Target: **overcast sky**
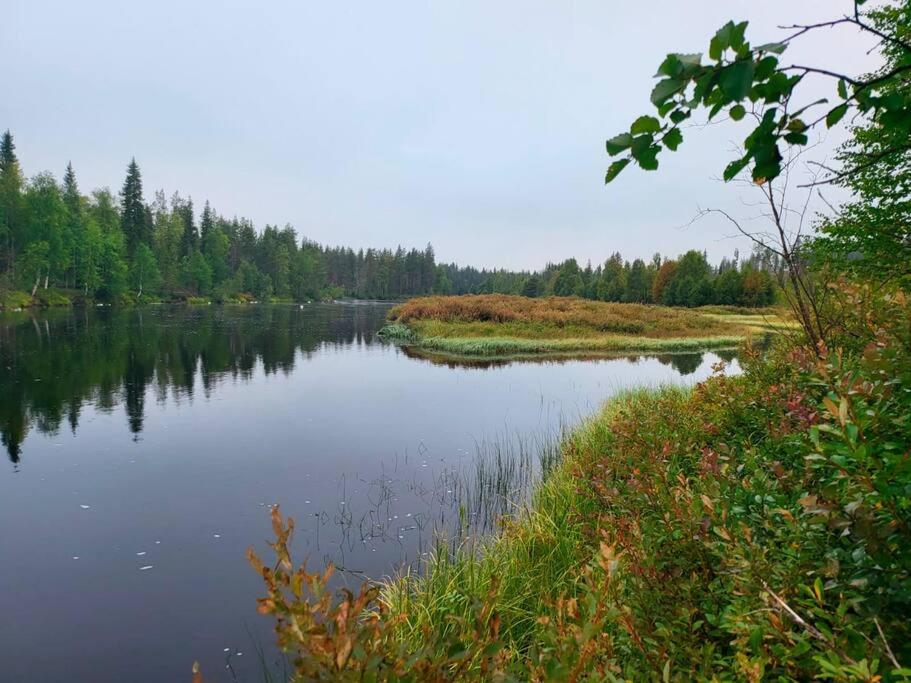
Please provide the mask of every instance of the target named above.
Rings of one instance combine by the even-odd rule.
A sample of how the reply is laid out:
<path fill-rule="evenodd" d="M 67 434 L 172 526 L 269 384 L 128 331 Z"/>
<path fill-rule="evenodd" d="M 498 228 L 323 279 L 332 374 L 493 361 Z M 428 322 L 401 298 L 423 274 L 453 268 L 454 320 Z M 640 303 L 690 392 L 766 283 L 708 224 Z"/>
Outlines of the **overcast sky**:
<path fill-rule="evenodd" d="M 754 44 L 782 37 L 775 25 L 835 17 L 851 4 L 841 0 L 769 0 L 765 3 L 711 0 L 620 2 L 585 0 L 494 0 L 353 2 L 168 0 L 144 3 L 101 0 L 6 0 L 0 25 L 0 129 L 11 129 L 25 173 L 52 170 L 58 177 L 71 159 L 83 192 L 103 185 L 118 191 L 131 156 L 140 162 L 147 200 L 157 188 L 192 196 L 199 208 L 207 198 L 221 214 L 251 217 L 258 225 L 291 223 L 300 234 L 323 243 L 358 246 L 434 246 L 439 260 L 491 267 L 534 268 L 572 256 L 597 263 L 617 249 L 628 258 L 706 248 L 714 260 L 744 245 L 725 237 L 731 230 L 713 218 L 683 229 L 698 207 L 726 207 L 746 218 L 756 212 L 743 204 L 743 191 L 715 180 L 747 130 L 727 124 L 689 131 L 679 153 L 662 155 L 662 168 L 653 174 L 630 168 L 610 187 L 604 187 L 604 139 L 624 130 L 640 113 L 652 113 L 648 98 L 657 66 L 668 51 L 704 51 L 713 32 L 728 19 L 748 19 Z M 790 50 L 786 60 L 862 71 L 875 63 L 851 30 L 828 31 Z M 820 153 L 838 140 L 830 136 Z"/>

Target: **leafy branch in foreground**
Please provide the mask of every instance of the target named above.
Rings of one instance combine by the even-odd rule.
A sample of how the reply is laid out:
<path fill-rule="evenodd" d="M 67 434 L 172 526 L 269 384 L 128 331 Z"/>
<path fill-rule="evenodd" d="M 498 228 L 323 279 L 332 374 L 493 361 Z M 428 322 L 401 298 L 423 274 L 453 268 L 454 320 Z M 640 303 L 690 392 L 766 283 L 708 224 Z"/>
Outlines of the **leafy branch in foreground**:
<path fill-rule="evenodd" d="M 727 182 L 750 165 L 752 180 L 760 185 L 777 177 L 782 171 L 782 146 L 801 147 L 808 145 L 810 131 L 824 124 L 827 129 L 835 126 L 850 112 L 870 120 L 891 142 L 878 157 L 861 161 L 823 177 L 818 183 L 838 182 L 894 154 L 911 149 L 907 136 L 911 133 L 911 90 L 906 86 L 911 69 L 911 44 L 900 27 L 908 20 L 906 8 L 891 25 L 876 21 L 877 12 L 861 13 L 864 0 L 854 0 L 852 14 L 814 24 L 788 26 L 792 33 L 780 41 L 754 46 L 746 39 L 747 22 L 727 22 L 711 39 L 706 63 L 703 54 L 670 53 L 659 67 L 651 99 L 659 116 L 642 115 L 624 132 L 606 141 L 607 153 L 612 156 L 627 154 L 609 166 L 604 181 L 609 184 L 634 160 L 643 170 L 656 170 L 661 149 L 676 151 L 684 139 L 680 125 L 700 109 L 708 109 L 709 121 L 723 111 L 735 122 L 750 116 L 756 124 L 743 142 L 744 154 L 728 164 L 722 175 Z M 792 43 L 813 31 L 840 26 L 853 27 L 876 41 L 889 59 L 888 66 L 873 74 L 859 77 L 820 67 L 781 62 L 781 57 Z M 801 85 L 812 75 L 835 80 L 835 97 L 795 106 L 794 100 Z"/>

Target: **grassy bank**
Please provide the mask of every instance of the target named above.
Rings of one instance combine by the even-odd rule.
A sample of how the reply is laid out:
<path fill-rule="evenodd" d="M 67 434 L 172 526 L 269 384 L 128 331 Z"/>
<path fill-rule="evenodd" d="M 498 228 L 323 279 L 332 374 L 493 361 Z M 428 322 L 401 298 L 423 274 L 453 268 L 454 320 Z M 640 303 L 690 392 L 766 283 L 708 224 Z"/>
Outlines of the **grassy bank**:
<path fill-rule="evenodd" d="M 390 324 L 381 332 L 388 338 L 430 353 L 468 357 L 481 356 L 592 355 L 628 352 L 682 352 L 734 347 L 751 336 L 789 328 L 791 324 L 771 311 L 757 312 L 716 308 L 700 310 L 631 304 L 623 304 L 555 297 L 540 299 L 499 295 L 453 297 L 425 297 L 411 300 L 392 309 L 389 314 Z"/>
<path fill-rule="evenodd" d="M 333 602 L 320 576 L 291 571 L 286 528 L 276 514 L 278 564 L 263 571 L 270 591 L 260 610 L 277 616 L 280 644 L 294 655 L 299 676 L 354 679 L 363 674 L 382 680 L 500 679 L 504 680 L 761 679 L 905 680 L 911 673 L 911 634 L 907 618 L 911 601 L 911 344 L 906 307 L 893 333 L 881 328 L 869 332 L 870 345 L 818 358 L 806 350 L 778 346 L 766 355 L 745 353 L 742 376 L 715 376 L 692 390 L 635 391 L 615 399 L 563 443 L 563 461 L 537 489 L 526 513 L 506 523 L 503 533 L 478 547 L 440 553 L 423 571 Z"/>

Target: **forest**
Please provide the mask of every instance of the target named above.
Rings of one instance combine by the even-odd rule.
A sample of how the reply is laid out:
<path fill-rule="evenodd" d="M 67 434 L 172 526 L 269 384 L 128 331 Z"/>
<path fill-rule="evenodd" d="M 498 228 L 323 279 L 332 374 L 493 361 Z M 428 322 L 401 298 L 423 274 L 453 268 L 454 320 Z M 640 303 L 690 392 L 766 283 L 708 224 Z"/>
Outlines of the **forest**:
<path fill-rule="evenodd" d="M 157 191 L 149 203 L 144 197 L 141 170 L 134 159 L 129 163 L 121 191 L 116 195 L 106 187 L 82 194 L 72 164 L 67 165 L 61 182 L 46 171 L 25 180 L 10 131 L 5 131 L 0 146 L 0 295 L 8 308 L 90 301 L 124 303 L 177 300 L 226 302 L 312 300 L 348 297 L 363 299 L 397 299 L 426 294 L 514 294 L 532 297 L 559 295 L 615 302 L 657 303 L 679 306 L 714 304 L 760 306 L 772 304 L 783 283 L 783 263 L 773 251 L 758 249 L 742 260 L 738 253 L 711 266 L 705 253 L 693 250 L 675 259 L 656 254 L 649 260 L 625 260 L 618 251 L 593 269 L 590 260 L 584 268 L 574 259 L 547 265 L 538 272 L 481 269 L 437 262 L 431 244 L 420 250 L 329 247 L 298 236 L 293 227 L 266 225 L 260 232 L 250 219 L 221 216 L 207 201 L 198 213 L 191 198 Z"/>

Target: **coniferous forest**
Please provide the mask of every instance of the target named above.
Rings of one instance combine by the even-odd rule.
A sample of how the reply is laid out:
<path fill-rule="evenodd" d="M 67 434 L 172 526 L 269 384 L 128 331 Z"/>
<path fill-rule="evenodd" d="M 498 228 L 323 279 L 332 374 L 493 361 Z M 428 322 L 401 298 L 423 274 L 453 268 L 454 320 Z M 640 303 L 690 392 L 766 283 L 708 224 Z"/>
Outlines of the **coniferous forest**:
<path fill-rule="evenodd" d="M 7 130 L 0 146 L 0 292 L 4 306 L 61 305 L 90 301 L 124 303 L 167 300 L 258 301 L 300 301 L 349 297 L 365 299 L 396 299 L 425 294 L 503 293 L 530 296 L 576 296 L 607 301 L 693 306 L 712 304 L 763 306 L 774 302 L 783 277 L 783 265 L 772 251 L 757 251 L 742 260 L 738 254 L 712 266 L 703 252 L 693 250 L 673 260 L 656 253 L 651 259 L 626 261 L 618 251 L 598 266 L 580 266 L 576 259 L 547 265 L 539 272 L 479 269 L 437 262 L 431 244 L 422 249 L 326 247 L 298 235 L 292 226 L 267 225 L 260 231 L 249 219 L 223 216 L 206 201 L 201 208 L 189 197 L 157 191 L 149 199 L 144 192 L 140 166 L 132 159 L 118 195 L 105 187 L 83 194 L 72 163 L 67 165 L 61 181 L 46 171 L 27 179 L 17 158 L 13 136 Z"/>

